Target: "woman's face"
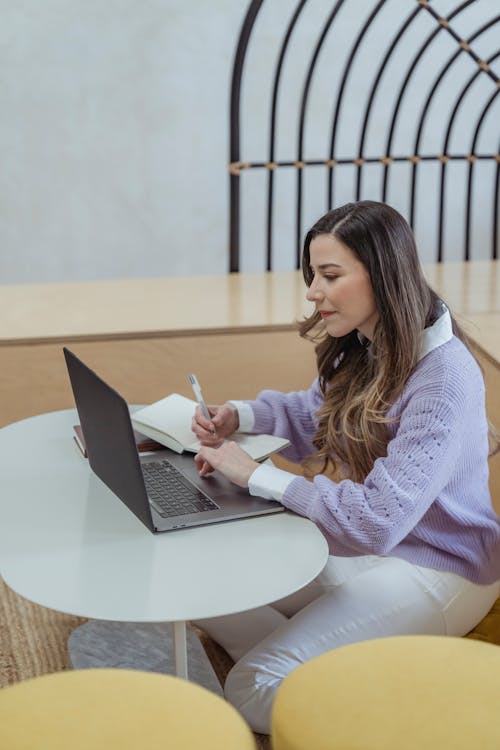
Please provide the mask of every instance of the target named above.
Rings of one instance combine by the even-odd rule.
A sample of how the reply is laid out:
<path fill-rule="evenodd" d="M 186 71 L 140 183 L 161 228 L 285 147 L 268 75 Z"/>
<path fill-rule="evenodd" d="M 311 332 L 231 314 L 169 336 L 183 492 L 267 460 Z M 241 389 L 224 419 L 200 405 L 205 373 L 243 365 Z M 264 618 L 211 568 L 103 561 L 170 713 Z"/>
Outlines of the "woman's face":
<path fill-rule="evenodd" d="M 333 337 L 343 337 L 355 329 L 372 341 L 375 326 L 379 317 L 376 307 L 374 294 L 367 269 L 356 257 L 350 249 L 331 234 L 322 234 L 313 239 L 310 244 L 310 266 L 314 277 L 306 295 L 307 299 L 313 302 L 325 323 L 327 333 Z"/>

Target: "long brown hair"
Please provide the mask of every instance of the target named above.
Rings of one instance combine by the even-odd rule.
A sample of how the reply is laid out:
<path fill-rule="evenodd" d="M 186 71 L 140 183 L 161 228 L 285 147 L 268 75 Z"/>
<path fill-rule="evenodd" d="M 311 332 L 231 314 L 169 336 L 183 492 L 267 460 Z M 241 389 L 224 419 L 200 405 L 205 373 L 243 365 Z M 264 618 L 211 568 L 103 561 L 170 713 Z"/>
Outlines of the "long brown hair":
<path fill-rule="evenodd" d="M 387 204 L 371 201 L 358 201 L 330 211 L 315 223 L 305 237 L 302 260 L 302 269 L 306 285 L 310 286 L 313 276 L 310 264 L 310 245 L 315 236 L 329 234 L 335 236 L 362 262 L 369 274 L 379 316 L 372 342 L 363 342 L 356 330 L 337 338 L 328 335 L 317 311 L 300 323 L 300 334 L 315 341 L 319 381 L 324 397 L 324 402 L 318 414 L 319 426 L 313 442 L 323 463 L 323 470 L 334 467 L 341 470 L 341 474 L 361 483 L 373 466 L 375 459 L 386 454 L 388 439 L 386 412 L 402 390 L 418 361 L 422 331 L 441 315 L 442 303 L 423 276 L 412 231 L 405 219 Z M 452 318 L 454 333 L 466 343 L 466 336 Z"/>

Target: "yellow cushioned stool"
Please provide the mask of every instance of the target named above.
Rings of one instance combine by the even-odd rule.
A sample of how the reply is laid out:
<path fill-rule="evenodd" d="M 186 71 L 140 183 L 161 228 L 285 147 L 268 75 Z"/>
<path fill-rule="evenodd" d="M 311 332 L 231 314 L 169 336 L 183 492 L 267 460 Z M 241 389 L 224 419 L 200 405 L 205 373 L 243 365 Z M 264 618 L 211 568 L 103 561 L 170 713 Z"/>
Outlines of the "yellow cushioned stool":
<path fill-rule="evenodd" d="M 500 648 L 491 644 L 463 638 L 428 636 L 402 636 L 365 641 L 333 650 L 302 665 L 286 678 L 278 691 L 273 709 L 271 734 L 274 750 L 443 750 L 449 748 L 455 750 L 498 750 L 500 746 Z"/>
<path fill-rule="evenodd" d="M 0 748 L 7 750 L 143 750 L 220 750 L 224 748 L 239 750 L 256 750 L 252 732 L 236 710 L 215 694 L 199 686 L 172 676 L 125 670 L 90 669 L 58 673 L 28 680 L 0 690 Z"/>

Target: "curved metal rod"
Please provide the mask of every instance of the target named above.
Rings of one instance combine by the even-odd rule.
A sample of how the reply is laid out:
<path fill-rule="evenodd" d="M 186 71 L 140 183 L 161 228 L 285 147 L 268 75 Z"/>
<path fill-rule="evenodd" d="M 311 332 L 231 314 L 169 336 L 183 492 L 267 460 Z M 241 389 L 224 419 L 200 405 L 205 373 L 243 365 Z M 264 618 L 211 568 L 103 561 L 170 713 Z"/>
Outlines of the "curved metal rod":
<path fill-rule="evenodd" d="M 467 206 L 466 217 L 465 240 L 465 251 L 464 258 L 467 262 L 470 258 L 470 237 L 471 215 L 471 203 L 472 199 L 471 190 L 474 164 L 474 160 L 470 159 L 467 190 Z M 488 112 L 495 99 L 500 92 L 500 89 L 497 88 L 493 93 L 484 108 L 480 116 L 475 130 L 470 152 L 472 158 L 475 154 L 477 141 L 479 137 L 481 128 Z"/>
<path fill-rule="evenodd" d="M 420 142 L 423 132 L 425 119 L 431 103 L 440 84 L 446 74 L 460 54 L 466 51 L 460 46 L 443 66 L 436 77 L 423 107 L 417 127 L 413 153 L 418 155 L 420 148 Z M 441 163 L 440 194 L 439 202 L 438 245 L 437 258 L 440 263 L 443 256 L 443 219 L 445 194 L 445 178 L 447 149 L 451 125 L 449 123 L 442 155 L 443 159 Z M 417 165 L 414 163 L 412 167 L 410 198 L 410 217 L 414 217 L 415 213 Z M 498 16 L 476 30 L 466 41 L 468 45 L 476 39 L 484 32 L 496 24 L 500 17 Z M 460 95 L 460 99 L 464 96 L 472 81 L 482 72 L 479 68 Z M 459 102 L 456 103 L 451 120 L 455 117 Z"/>
<path fill-rule="evenodd" d="M 449 140 L 451 136 L 451 132 L 458 109 L 465 95 L 472 84 L 481 73 L 481 70 L 477 70 L 471 77 L 460 93 L 452 112 L 445 136 L 443 147 L 443 155 L 447 155 L 449 144 Z M 496 58 L 500 56 L 500 51 L 498 51 L 485 61 L 489 64 L 495 60 Z"/>
<path fill-rule="evenodd" d="M 368 122 L 370 115 L 377 88 L 385 68 L 397 45 L 406 30 L 418 13 L 423 10 L 423 6 L 420 5 L 413 10 L 400 27 L 394 36 L 392 41 L 380 65 L 368 97 L 368 101 L 365 109 L 358 151 L 358 159 L 363 159 L 364 153 L 364 147 Z M 356 200 L 359 200 L 361 195 L 361 166 L 358 164 L 357 171 L 356 196 Z"/>
<path fill-rule="evenodd" d="M 281 47 L 275 72 L 272 95 L 270 130 L 269 159 L 269 163 L 274 163 L 275 147 L 275 139 L 276 117 L 278 92 L 284 59 L 293 30 L 307 0 L 300 0 L 292 17 L 287 28 Z M 268 175 L 267 224 L 266 236 L 267 250 L 267 270 L 270 271 L 272 266 L 272 229 L 274 194 L 274 170 L 270 169 Z"/>
<path fill-rule="evenodd" d="M 303 147 L 305 120 L 305 114 L 311 81 L 319 54 L 323 45 L 329 30 L 337 14 L 345 0 L 338 0 L 325 22 L 317 43 L 314 49 L 307 71 L 302 93 L 299 118 L 298 140 L 297 151 L 297 162 L 301 164 L 303 155 Z M 300 269 L 301 241 L 302 207 L 302 171 L 299 167 L 297 170 L 297 194 L 296 217 L 296 267 Z"/>
<path fill-rule="evenodd" d="M 392 142 L 396 123 L 405 90 L 411 77 L 418 63 L 429 45 L 437 35 L 444 27 L 440 26 L 428 35 L 428 36 L 414 57 L 408 69 L 407 73 L 399 90 L 396 100 L 395 108 L 393 110 L 391 122 L 386 143 L 385 155 L 387 159 L 391 156 Z M 448 16 L 446 20 L 450 20 L 476 0 L 466 0 Z M 387 194 L 388 166 L 386 165 L 383 173 L 382 200 L 385 201 Z M 410 223 L 413 227 L 413 215 L 410 215 Z"/>
<path fill-rule="evenodd" d="M 442 80 L 454 62 L 464 50 L 459 47 L 449 59 L 436 77 L 423 107 L 418 124 L 413 150 L 413 154 L 417 155 L 419 152 L 424 123 L 429 107 Z M 497 22 L 498 17 L 476 32 L 473 36 L 466 40 L 468 44 L 487 28 Z M 413 165 L 413 171 L 415 171 L 415 165 Z M 482 72 L 478 69 L 477 73 Z M 413 205 L 412 212 L 413 214 Z"/>
<path fill-rule="evenodd" d="M 439 215 L 438 238 L 438 245 L 437 262 L 443 261 L 443 242 L 444 220 L 443 222 L 446 186 L 445 175 L 447 162 L 443 160 L 441 165 L 440 184 L 440 202 Z M 461 103 L 469 89 L 482 72 L 479 68 L 470 78 L 460 93 L 452 111 L 445 136 L 442 153 L 445 158 L 448 154 L 449 142 L 453 125 Z M 485 61 L 489 64 L 500 56 L 500 50 Z"/>
<path fill-rule="evenodd" d="M 492 259 L 498 259 L 498 217 L 500 198 L 500 160 L 497 160 L 494 197 L 493 210 L 493 223 L 492 246 Z M 500 153 L 500 144 L 499 142 L 498 153 Z"/>
<path fill-rule="evenodd" d="M 329 156 L 330 160 L 334 159 L 335 144 L 336 138 L 339 115 L 345 88 L 352 64 L 362 40 L 371 24 L 373 20 L 381 9 L 384 4 L 385 0 L 380 0 L 377 4 L 363 26 L 354 44 L 351 49 L 348 59 L 345 65 L 336 105 L 332 126 L 330 145 L 330 152 Z M 333 168 L 329 167 L 327 176 L 328 182 L 328 206 L 333 206 Z"/>
<path fill-rule="evenodd" d="M 244 20 L 239 37 L 233 67 L 230 101 L 230 163 L 238 162 L 240 157 L 240 106 L 241 82 L 244 62 L 249 40 L 257 16 L 264 0 L 252 0 Z M 239 204 L 240 190 L 239 175 L 230 173 L 230 226 L 229 239 L 230 261 L 230 271 L 239 272 L 239 230 L 240 208 Z"/>
<path fill-rule="evenodd" d="M 447 23 L 446 28 L 447 31 L 460 46 L 463 41 L 459 34 Z M 426 8 L 436 21 L 440 22 L 442 20 L 437 12 L 427 0 Z M 472 49 L 466 48 L 465 50 L 476 63 L 481 63 L 482 61 L 480 56 Z M 489 76 L 497 84 L 498 79 L 494 72 L 490 70 L 484 70 L 485 74 Z M 453 16 L 449 15 L 448 19 L 443 19 L 448 20 Z"/>

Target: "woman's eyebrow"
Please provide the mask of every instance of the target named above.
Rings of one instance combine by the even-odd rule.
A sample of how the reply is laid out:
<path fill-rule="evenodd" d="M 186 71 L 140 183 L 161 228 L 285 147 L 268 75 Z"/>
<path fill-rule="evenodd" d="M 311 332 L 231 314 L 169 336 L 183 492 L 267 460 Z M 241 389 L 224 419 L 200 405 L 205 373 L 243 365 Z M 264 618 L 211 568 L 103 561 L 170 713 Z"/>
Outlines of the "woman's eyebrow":
<path fill-rule="evenodd" d="M 324 270 L 330 267 L 341 268 L 342 268 L 342 266 L 333 262 L 328 263 L 320 264 L 318 267 L 319 270 Z"/>

